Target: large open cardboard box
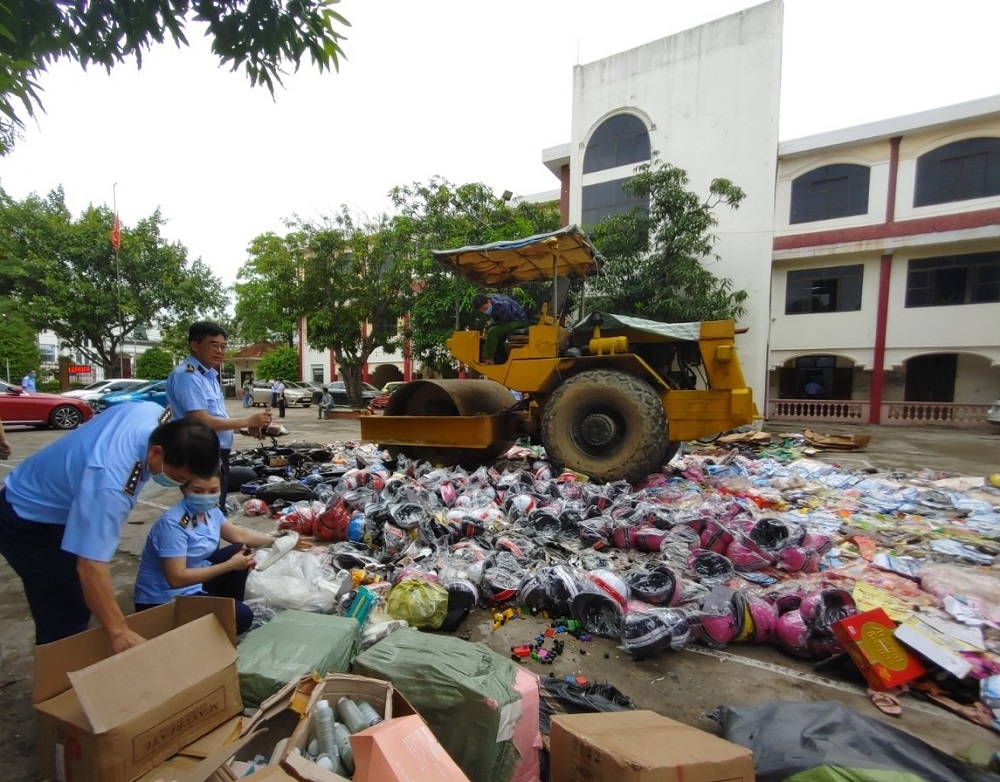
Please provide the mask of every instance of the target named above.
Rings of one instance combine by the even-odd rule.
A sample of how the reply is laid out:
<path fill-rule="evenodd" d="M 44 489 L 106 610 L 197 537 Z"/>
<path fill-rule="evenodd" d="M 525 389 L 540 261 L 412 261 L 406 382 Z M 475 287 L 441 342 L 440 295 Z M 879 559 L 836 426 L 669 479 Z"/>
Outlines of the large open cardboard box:
<path fill-rule="evenodd" d="M 751 750 L 651 711 L 624 711 L 619 712 L 561 715 L 552 717 L 550 740 L 551 782 L 577 782 L 582 779 L 591 782 L 754 782 L 755 774 Z"/>
<path fill-rule="evenodd" d="M 317 703 L 325 698 L 333 707 L 341 697 L 367 701 L 384 720 L 415 713 L 414 709 L 389 682 L 366 677 L 343 674 L 330 674 L 317 684 L 312 693 L 305 713 L 307 717 L 301 721 L 289 739 L 281 765 L 297 779 L 307 782 L 349 782 L 344 777 L 324 769 L 308 760 L 302 754 L 313 734 L 312 715 Z"/>
<path fill-rule="evenodd" d="M 54 780 L 80 782 L 130 782 L 241 711 L 233 602 L 225 598 L 185 597 L 126 618 L 130 627 L 148 642 L 113 656 L 103 628 L 97 628 L 36 648 L 33 697 L 38 721 L 39 772 Z"/>

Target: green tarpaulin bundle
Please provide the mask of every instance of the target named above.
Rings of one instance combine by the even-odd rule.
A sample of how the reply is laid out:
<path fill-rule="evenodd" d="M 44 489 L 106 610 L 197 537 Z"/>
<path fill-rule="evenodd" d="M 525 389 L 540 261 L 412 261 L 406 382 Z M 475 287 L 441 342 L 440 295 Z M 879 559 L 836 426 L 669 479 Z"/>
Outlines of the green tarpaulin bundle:
<path fill-rule="evenodd" d="M 288 610 L 279 614 L 271 621 L 249 633 L 238 646 L 239 658 L 238 665 L 241 693 L 245 708 L 255 708 L 290 681 L 313 672 L 323 675 L 333 672 L 342 673 L 348 672 L 359 645 L 360 625 L 355 619 L 295 610 Z"/>
<path fill-rule="evenodd" d="M 520 758 L 512 739 L 514 726 L 521 713 L 520 695 L 515 689 L 516 665 L 483 645 L 470 643 L 457 638 L 427 634 L 411 629 L 396 631 L 358 656 L 354 663 L 353 673 L 390 681 L 425 720 L 439 742 L 472 782 L 508 782 Z"/>

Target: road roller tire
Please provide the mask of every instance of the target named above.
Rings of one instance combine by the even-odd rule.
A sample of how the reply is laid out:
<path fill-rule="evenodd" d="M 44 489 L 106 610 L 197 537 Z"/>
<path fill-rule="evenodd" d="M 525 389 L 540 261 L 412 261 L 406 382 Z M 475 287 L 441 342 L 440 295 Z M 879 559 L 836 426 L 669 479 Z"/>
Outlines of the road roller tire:
<path fill-rule="evenodd" d="M 660 398 L 649 384 L 627 373 L 608 370 L 595 370 L 574 375 L 555 390 L 545 405 L 541 421 L 542 440 L 550 457 L 559 465 L 602 481 L 639 480 L 663 465 L 670 447 L 676 452 L 678 443 L 668 443 L 666 415 Z"/>

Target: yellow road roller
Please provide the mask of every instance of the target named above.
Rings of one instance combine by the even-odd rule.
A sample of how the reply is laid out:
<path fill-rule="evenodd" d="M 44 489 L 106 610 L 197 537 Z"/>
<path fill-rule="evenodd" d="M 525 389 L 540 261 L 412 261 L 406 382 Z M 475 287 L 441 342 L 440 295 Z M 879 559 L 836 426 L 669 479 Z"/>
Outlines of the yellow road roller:
<path fill-rule="evenodd" d="M 581 283 L 585 303 L 587 277 L 600 272 L 602 259 L 581 228 L 572 226 L 522 239 L 434 252 L 434 259 L 465 279 L 483 288 L 503 289 L 535 281 L 552 281 L 551 292 L 528 328 L 505 336 L 506 360 L 485 364 L 481 357 L 482 332 L 456 329 L 445 345 L 457 361 L 484 379 L 418 380 L 404 384 L 391 395 L 384 415 L 361 418 L 361 436 L 393 452 L 443 465 L 471 466 L 495 460 L 522 437 L 543 445 L 551 462 L 600 481 L 639 480 L 675 455 L 680 442 L 751 424 L 757 412 L 746 382 L 737 356 L 735 323 L 731 320 L 688 323 L 666 323 L 596 311 L 571 322 L 565 308 L 571 284 Z"/>

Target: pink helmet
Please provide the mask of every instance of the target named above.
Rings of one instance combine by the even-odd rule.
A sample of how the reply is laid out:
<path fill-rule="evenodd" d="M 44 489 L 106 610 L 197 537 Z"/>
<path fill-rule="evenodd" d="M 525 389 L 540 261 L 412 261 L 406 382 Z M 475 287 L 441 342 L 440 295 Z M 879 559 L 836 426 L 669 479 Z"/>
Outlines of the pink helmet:
<path fill-rule="evenodd" d="M 777 565 L 780 569 L 790 572 L 814 572 L 818 570 L 820 558 L 818 553 L 814 550 L 795 545 L 790 545 L 778 550 Z"/>
<path fill-rule="evenodd" d="M 721 554 L 725 554 L 728 547 L 734 540 L 733 534 L 724 526 L 718 522 L 710 519 L 704 521 L 701 527 L 700 534 L 701 548 Z"/>
<path fill-rule="evenodd" d="M 801 614 L 797 611 L 790 611 L 779 616 L 775 630 L 776 638 L 779 646 L 794 655 L 807 659 L 811 657 L 808 644 L 810 632 Z"/>
<path fill-rule="evenodd" d="M 850 592 L 841 588 L 828 588 L 808 594 L 802 601 L 799 610 L 805 622 L 811 629 L 831 632 L 833 623 L 857 613 L 856 604 Z"/>
<path fill-rule="evenodd" d="M 732 610 L 725 610 L 718 613 L 697 612 L 690 619 L 692 636 L 711 648 L 722 649 L 736 637 L 738 629 L 738 622 Z"/>
<path fill-rule="evenodd" d="M 761 570 L 774 564 L 774 560 L 757 547 L 752 545 L 747 545 L 747 539 L 742 537 L 733 541 L 727 548 L 726 555 L 738 571 L 749 572 Z"/>

